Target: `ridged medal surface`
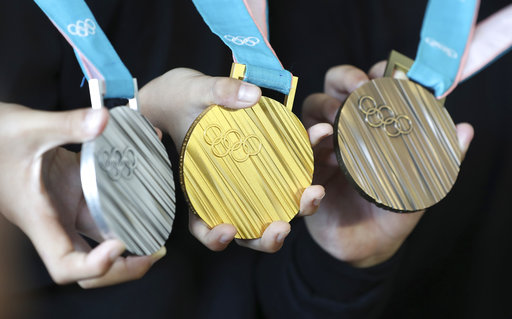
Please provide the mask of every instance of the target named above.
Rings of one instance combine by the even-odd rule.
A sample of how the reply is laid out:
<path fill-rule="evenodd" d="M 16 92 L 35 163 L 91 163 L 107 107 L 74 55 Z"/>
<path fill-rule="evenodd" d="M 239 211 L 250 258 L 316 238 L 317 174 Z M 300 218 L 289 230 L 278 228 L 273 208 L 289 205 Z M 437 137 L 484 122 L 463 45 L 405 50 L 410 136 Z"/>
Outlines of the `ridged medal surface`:
<path fill-rule="evenodd" d="M 437 203 L 449 192 L 456 180 L 459 170 L 461 158 L 454 124 L 445 108 L 424 88 L 410 81 L 387 78 L 379 78 L 371 81 L 359 88 L 350 95 L 338 115 L 335 125 L 335 148 L 340 165 L 349 178 L 362 193 L 379 206 L 396 211 L 415 211 L 427 208 Z"/>
<path fill-rule="evenodd" d="M 165 149 L 150 123 L 138 112 L 124 106 L 111 109 L 108 125 L 101 136 L 83 145 L 81 157 L 81 179 L 85 198 L 90 211 L 105 238 L 118 238 L 124 243 L 129 251 L 138 255 L 148 255 L 154 253 L 165 243 L 171 231 L 175 212 L 175 188 L 171 166 Z"/>
<path fill-rule="evenodd" d="M 281 104 L 269 98 L 263 97 L 258 104 L 248 109 L 238 110 L 231 110 L 215 105 L 211 106 L 198 117 L 188 132 L 182 147 L 180 169 L 182 186 L 191 207 L 211 228 L 224 222 L 232 224 L 239 230 L 235 237 L 247 239 L 261 237 L 264 230 L 272 221 L 289 221 L 298 213 L 301 196 L 305 188 L 311 185 L 313 172 L 313 154 L 306 131 L 296 116 Z"/>

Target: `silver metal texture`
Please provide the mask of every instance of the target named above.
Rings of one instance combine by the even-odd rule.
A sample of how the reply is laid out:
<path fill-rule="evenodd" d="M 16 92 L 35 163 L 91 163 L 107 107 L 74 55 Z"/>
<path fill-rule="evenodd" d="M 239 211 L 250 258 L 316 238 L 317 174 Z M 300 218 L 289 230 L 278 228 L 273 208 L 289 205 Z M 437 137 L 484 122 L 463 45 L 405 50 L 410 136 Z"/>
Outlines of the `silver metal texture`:
<path fill-rule="evenodd" d="M 390 78 L 380 78 L 371 81 L 354 91 L 348 98 L 336 117 L 334 143 L 339 164 L 350 180 L 363 195 L 381 207 L 398 212 L 418 211 L 432 206 L 445 197 L 455 183 L 459 170 L 461 157 L 454 124 L 445 108 L 423 87 L 410 81 Z"/>
<path fill-rule="evenodd" d="M 140 113 L 126 106 L 111 109 L 108 125 L 101 136 L 89 142 L 83 144 L 81 156 L 81 179 L 85 199 L 93 217 L 105 238 L 117 238 L 124 242 L 129 252 L 139 255 L 148 255 L 157 251 L 166 241 L 171 231 L 175 212 L 175 188 L 171 166 L 165 149 L 152 126 Z"/>

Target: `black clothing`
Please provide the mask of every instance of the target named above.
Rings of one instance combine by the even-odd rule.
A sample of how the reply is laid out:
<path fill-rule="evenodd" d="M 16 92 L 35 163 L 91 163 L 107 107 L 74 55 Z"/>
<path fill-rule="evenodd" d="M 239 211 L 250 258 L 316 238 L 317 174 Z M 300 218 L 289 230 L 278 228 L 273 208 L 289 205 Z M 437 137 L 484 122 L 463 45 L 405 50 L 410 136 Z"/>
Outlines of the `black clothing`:
<path fill-rule="evenodd" d="M 398 254 L 383 264 L 367 269 L 355 269 L 325 253 L 311 238 L 300 219 L 293 223 L 292 232 L 281 251 L 275 254 L 262 254 L 232 245 L 225 252 L 213 253 L 204 248 L 188 232 L 185 202 L 180 198 L 173 232 L 167 244 L 168 255 L 154 266 L 142 280 L 117 286 L 85 291 L 75 285 L 61 287 L 52 284 L 34 251 L 26 257 L 25 264 L 34 264 L 29 287 L 17 287 L 12 296 L 25 299 L 23 310 L 33 310 L 27 316 L 37 318 L 136 318 L 218 318 L 494 318 L 508 318 L 512 316 L 508 301 L 512 284 L 511 259 L 508 248 L 512 238 L 508 228 L 512 223 L 507 194 L 512 188 L 512 135 L 508 130 L 508 119 L 512 117 L 512 99 L 508 77 L 512 72 L 512 54 L 508 54 L 458 87 L 449 97 L 446 105 L 456 123 L 466 121 L 475 126 L 475 138 L 463 164 L 459 179 L 448 197 L 427 212 Z M 301 103 L 308 94 L 322 91 L 325 72 L 333 65 L 351 64 L 366 70 L 375 63 L 386 58 L 392 48 L 414 58 L 426 0 L 404 1 L 314 1 L 294 0 L 269 2 L 270 41 L 285 67 L 300 78 L 294 111 L 300 114 Z M 87 2 L 118 53 L 141 87 L 150 80 L 175 67 L 189 67 L 211 75 L 228 75 L 232 55 L 203 22 L 190 1 L 91 0 Z M 83 76 L 71 48 L 33 2 L 2 0 L 0 8 L 0 101 L 13 102 L 40 109 L 63 110 L 90 106 L 87 86 L 80 87 Z M 480 20 L 511 2 L 506 0 L 494 0 L 481 3 Z M 178 167 L 176 152 L 171 140 L 167 139 L 174 169 Z M 27 241 L 25 250 L 33 250 Z"/>

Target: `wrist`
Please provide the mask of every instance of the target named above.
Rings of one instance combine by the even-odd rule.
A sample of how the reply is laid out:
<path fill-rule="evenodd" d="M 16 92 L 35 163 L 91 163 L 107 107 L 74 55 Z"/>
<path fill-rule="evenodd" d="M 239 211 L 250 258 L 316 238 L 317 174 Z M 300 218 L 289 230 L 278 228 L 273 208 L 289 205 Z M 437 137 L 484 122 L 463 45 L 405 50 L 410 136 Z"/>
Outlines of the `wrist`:
<path fill-rule="evenodd" d="M 342 231 L 335 227 L 327 229 L 321 225 L 317 225 L 315 220 L 311 217 L 305 217 L 306 230 L 314 243 L 323 251 L 331 257 L 357 268 L 366 268 L 376 266 L 387 261 L 395 255 L 402 245 L 406 237 L 400 239 L 387 237 L 376 239 L 370 234 L 363 236 L 355 233 L 361 229 L 349 229 Z"/>

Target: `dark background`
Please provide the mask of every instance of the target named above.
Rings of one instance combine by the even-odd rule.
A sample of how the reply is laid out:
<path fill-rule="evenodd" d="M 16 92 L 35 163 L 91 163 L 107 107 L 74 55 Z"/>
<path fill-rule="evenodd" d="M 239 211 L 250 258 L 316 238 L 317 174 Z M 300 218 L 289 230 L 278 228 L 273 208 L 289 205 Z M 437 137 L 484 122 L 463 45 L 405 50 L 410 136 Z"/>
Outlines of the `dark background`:
<path fill-rule="evenodd" d="M 511 318 L 512 312 L 509 303 L 512 281 L 510 256 L 512 215 L 509 203 L 512 189 L 512 134 L 510 130 L 512 115 L 512 86 L 509 77 L 512 72 L 512 54 L 508 54 L 457 88 L 448 98 L 446 105 L 456 123 L 469 122 L 475 127 L 475 137 L 464 162 L 457 183 L 447 198 L 427 212 L 407 241 L 381 318 Z M 84 291 L 75 285 L 61 287 L 53 285 L 29 242 L 20 234 L 21 250 L 28 253 L 18 261 L 26 282 L 9 288 L 14 314 L 37 318 L 110 318 L 114 317 L 185 318 L 197 316 L 235 318 L 257 314 L 261 301 L 254 296 L 254 270 L 261 255 L 232 245 L 225 253 L 210 253 L 188 234 L 186 206 L 180 199 L 174 229 L 167 244 L 168 255 L 153 267 L 142 280 L 113 287 Z M 323 76 L 330 66 L 352 63 L 366 71 L 375 63 L 386 58 L 392 48 L 414 58 L 426 1 L 373 0 L 357 1 L 270 1 L 270 41 L 285 67 L 300 78 L 294 110 L 299 114 L 301 103 L 306 96 L 323 90 Z M 229 74 L 231 54 L 203 22 L 190 1 L 181 0 L 171 1 L 99 0 L 87 2 L 119 54 L 140 85 L 174 67 L 190 67 L 211 75 L 225 76 Z M 71 109 L 90 105 L 87 87 L 79 88 L 83 77 L 70 47 L 33 2 L 0 0 L 0 101 L 18 103 L 40 109 Z M 502 0 L 482 2 L 479 18 L 483 18 L 511 2 Z M 178 167 L 174 147 L 170 146 L 174 168 Z M 219 307 L 226 300 L 233 305 L 231 310 Z"/>

